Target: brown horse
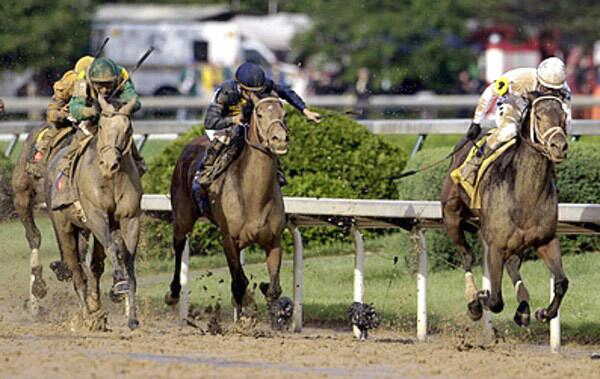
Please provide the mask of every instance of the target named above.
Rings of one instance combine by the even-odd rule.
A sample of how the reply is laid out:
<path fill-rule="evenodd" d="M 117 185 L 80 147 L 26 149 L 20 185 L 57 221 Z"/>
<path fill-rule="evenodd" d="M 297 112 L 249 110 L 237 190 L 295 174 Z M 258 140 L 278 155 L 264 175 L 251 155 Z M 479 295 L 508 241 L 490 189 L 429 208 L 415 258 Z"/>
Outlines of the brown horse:
<path fill-rule="evenodd" d="M 443 219 L 449 236 L 458 246 L 466 276 L 466 288 L 465 295 L 468 301 L 469 316 L 475 320 L 481 318 L 484 306 L 496 314 L 503 309 L 501 286 L 504 265 L 516 289 L 519 305 L 514 318 L 515 322 L 522 326 L 528 325 L 530 319 L 529 294 L 522 281 L 519 270 L 524 254 L 532 246 L 554 276 L 554 296 L 548 308 L 537 310 L 535 315 L 538 320 L 546 322 L 555 317 L 568 287 L 568 280 L 563 270 L 559 242 L 556 235 L 558 212 L 558 201 L 554 169 L 555 163 L 565 159 L 568 146 L 565 130 L 566 118 L 561 98 L 551 96 L 543 96 L 536 99 L 532 96 L 530 100 L 532 105 L 524 120 L 516 143 L 492 163 L 480 180 L 481 206 L 479 210 L 468 209 L 469 199 L 465 192 L 447 175 L 444 182 L 441 197 L 443 209 Z M 478 215 L 480 224 L 479 237 L 489 248 L 488 264 L 492 291 L 477 291 L 471 271 L 474 255 L 465 238 L 464 232 L 468 227 L 468 219 Z M 463 162 L 470 148 L 463 145 L 453 157 L 449 174 Z"/>
<path fill-rule="evenodd" d="M 280 99 L 268 97 L 255 102 L 255 106 L 247 132 L 246 143 L 239 156 L 211 186 L 209 193 L 209 206 L 204 215 L 219 227 L 224 237 L 224 246 L 232 281 L 231 286 L 235 306 L 233 319 L 238 320 L 243 307 L 251 300 L 246 293 L 248 280 L 240 263 L 240 250 L 256 242 L 265 250 L 270 283 L 261 283 L 260 287 L 270 307 L 281 295 L 279 276 L 282 255 L 281 246 L 281 235 L 286 223 L 282 194 L 276 175 L 277 156 L 287 153 L 288 131 L 284 121 L 285 114 Z M 173 174 L 171 186 L 171 196 L 174 224 L 175 273 L 165 300 L 169 304 L 174 304 L 178 301 L 181 288 L 180 279 L 181 257 L 186 241 L 186 235 L 190 232 L 196 220 L 201 216 L 192 195 L 192 185 L 196 169 L 209 143 L 208 137 L 200 137 L 185 148 L 177 163 Z"/>
<path fill-rule="evenodd" d="M 12 186 L 14 193 L 14 204 L 19 218 L 25 229 L 27 241 L 31 250 L 30 267 L 31 272 L 30 291 L 30 306 L 33 314 L 37 314 L 37 299 L 44 298 L 48 290 L 42 274 L 42 265 L 39 251 L 41 244 L 41 234 L 36 224 L 33 216 L 34 206 L 44 202 L 44 179 L 33 175 L 28 172 L 26 168 L 39 135 L 45 131 L 50 125 L 45 123 L 30 132 L 24 144 L 13 173 Z M 72 128 L 68 127 L 60 130 L 56 137 L 57 143 L 48 153 L 48 162 L 63 147 L 69 143 Z M 69 270 L 59 261 L 51 265 L 56 272 L 58 280 L 67 280 L 70 276 Z"/>
<path fill-rule="evenodd" d="M 142 189 L 139 174 L 130 150 L 133 142 L 130 114 L 135 102 L 134 98 L 117 111 L 100 96 L 98 100 L 102 111 L 98 124 L 98 133 L 91 140 L 88 147 L 80 158 L 73 174 L 72 181 L 79 194 L 80 210 L 74 204 L 50 212 L 55 232 L 61 252 L 72 274 L 75 292 L 78 294 L 83 315 L 90 329 L 105 329 L 106 317 L 101 308 L 99 282 L 104 270 L 104 259 L 107 254 L 113 266 L 113 286 L 111 290 L 113 297 L 126 293 L 128 320 L 129 328 L 134 329 L 139 325 L 136 315 L 135 299 L 136 283 L 134 261 L 139 235 Z M 57 178 L 59 161 L 64 150 L 57 154 L 49 164 L 46 184 L 47 204 L 52 204 L 53 178 Z M 90 266 L 85 261 L 85 255 L 79 253 L 80 234 L 91 232 L 94 237 L 93 251 Z"/>

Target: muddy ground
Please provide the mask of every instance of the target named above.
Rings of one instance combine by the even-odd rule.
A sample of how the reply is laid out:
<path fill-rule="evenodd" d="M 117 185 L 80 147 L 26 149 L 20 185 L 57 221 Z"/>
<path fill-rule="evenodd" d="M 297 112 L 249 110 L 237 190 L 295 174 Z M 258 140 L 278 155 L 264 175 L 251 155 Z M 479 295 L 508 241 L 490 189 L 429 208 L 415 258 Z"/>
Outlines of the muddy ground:
<path fill-rule="evenodd" d="M 104 303 L 109 313 L 109 332 L 89 332 L 73 321 L 78 308 L 71 287 L 47 276 L 50 290 L 43 302 L 45 310 L 39 320 L 32 320 L 25 308 L 26 290 L 18 285 L 5 285 L 0 294 L 0 378 L 83 378 L 135 377 L 146 378 L 175 377 L 180 378 L 195 377 L 366 377 L 370 378 L 405 377 L 452 377 L 456 378 L 483 377 L 585 378 L 600 377 L 600 360 L 591 359 L 600 346 L 565 346 L 559 355 L 549 353 L 547 346 L 534 346 L 502 341 L 487 342 L 478 332 L 478 328 L 434 336 L 426 343 L 417 343 L 412 333 L 385 328 L 377 330 L 364 343 L 354 340 L 348 327 L 308 325 L 301 334 L 272 332 L 264 321 L 237 327 L 231 324 L 231 314 L 224 314 L 220 317 L 203 308 L 194 322 L 197 327 L 181 326 L 176 318 L 176 311 L 162 308 L 142 297 L 138 300 L 141 328 L 132 332 L 127 329 L 122 305 L 109 302 L 104 294 Z M 211 319 L 222 327 L 223 334 L 212 335 L 208 326 Z"/>

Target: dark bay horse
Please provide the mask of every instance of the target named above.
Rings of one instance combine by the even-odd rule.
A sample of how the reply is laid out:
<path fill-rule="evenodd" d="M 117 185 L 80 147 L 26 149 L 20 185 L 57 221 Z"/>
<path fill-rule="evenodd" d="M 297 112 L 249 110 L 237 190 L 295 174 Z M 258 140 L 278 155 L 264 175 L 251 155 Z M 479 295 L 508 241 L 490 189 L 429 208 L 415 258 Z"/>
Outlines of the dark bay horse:
<path fill-rule="evenodd" d="M 104 270 L 104 259 L 108 255 L 113 267 L 113 286 L 110 293 L 115 296 L 126 293 L 128 320 L 128 327 L 134 330 L 139 324 L 136 315 L 135 297 L 136 285 L 134 262 L 139 235 L 142 189 L 139 174 L 130 151 L 133 141 L 130 114 L 135 104 L 135 98 L 117 110 L 100 96 L 98 100 L 101 110 L 97 133 L 91 140 L 88 147 L 80 158 L 73 175 L 73 182 L 79 194 L 80 210 L 74 204 L 49 212 L 62 255 L 72 273 L 74 288 L 79 298 L 84 320 L 91 329 L 105 329 L 106 316 L 101 307 L 99 282 Z M 85 255 L 78 253 L 81 233 L 91 233 L 94 237 L 93 251 L 90 266 L 85 262 Z M 61 150 L 49 164 L 46 184 L 47 204 L 51 204 L 51 198 L 53 179 L 57 177 Z"/>
<path fill-rule="evenodd" d="M 466 286 L 465 295 L 468 302 L 468 315 L 475 320 L 481 319 L 484 306 L 495 313 L 501 312 L 504 306 L 501 289 L 502 274 L 504 265 L 516 289 L 519 305 L 514 318 L 517 325 L 526 326 L 530 320 L 529 295 L 522 281 L 519 270 L 524 254 L 532 246 L 554 276 L 554 297 L 548 307 L 535 312 L 537 320 L 546 322 L 555 317 L 568 287 L 568 280 L 563 270 L 559 242 L 556 235 L 558 212 L 558 199 L 555 181 L 555 164 L 566 158 L 568 144 L 565 130 L 566 124 L 566 114 L 563 109 L 564 102 L 558 97 L 546 96 L 529 98 L 531 106 L 523 122 L 516 143 L 490 165 L 480 182 L 481 206 L 479 210 L 470 210 L 468 197 L 462 188 L 453 182 L 449 175 L 445 177 L 441 195 L 444 223 L 449 236 L 458 246 L 466 276 Z M 491 291 L 477 291 L 471 272 L 474 255 L 464 236 L 468 218 L 478 215 L 480 224 L 479 237 L 489 248 L 488 265 L 491 283 Z M 454 154 L 449 173 L 461 165 L 471 147 L 464 146 Z"/>
<path fill-rule="evenodd" d="M 288 137 L 288 130 L 284 120 L 285 114 L 280 99 L 268 97 L 256 101 L 246 137 L 246 143 L 239 156 L 211 186 L 209 193 L 209 206 L 205 214 L 222 232 L 224 239 L 224 246 L 232 281 L 231 288 L 235 305 L 234 319 L 238 320 L 244 305 L 251 301 L 247 292 L 248 281 L 240 262 L 240 250 L 256 242 L 265 250 L 267 267 L 270 275 L 270 283 L 261 283 L 260 287 L 270 307 L 281 295 L 279 276 L 282 255 L 281 236 L 286 223 L 282 194 L 276 175 L 277 156 L 287 153 Z M 192 196 L 192 184 L 196 168 L 209 143 L 208 138 L 203 136 L 198 138 L 185 148 L 176 165 L 172 178 L 171 191 L 174 225 L 175 273 L 165 300 L 169 304 L 174 304 L 178 301 L 181 289 L 180 279 L 181 259 L 187 236 L 195 222 L 201 215 Z"/>
<path fill-rule="evenodd" d="M 33 314 L 37 314 L 37 300 L 46 296 L 47 287 L 42 274 L 42 262 L 39 251 L 41 244 L 41 234 L 34 220 L 34 205 L 45 202 L 44 178 L 35 176 L 27 171 L 27 165 L 38 138 L 50 125 L 45 123 L 30 132 L 24 144 L 13 173 L 12 186 L 14 193 L 14 204 L 19 218 L 25 229 L 27 241 L 31 250 L 30 265 L 31 274 L 30 289 L 30 307 Z M 48 153 L 47 161 L 50 161 L 55 154 L 70 141 L 71 127 L 61 128 L 56 136 L 57 144 Z M 56 262 L 57 276 L 60 280 L 68 279 L 70 272 L 62 266 L 60 262 Z"/>

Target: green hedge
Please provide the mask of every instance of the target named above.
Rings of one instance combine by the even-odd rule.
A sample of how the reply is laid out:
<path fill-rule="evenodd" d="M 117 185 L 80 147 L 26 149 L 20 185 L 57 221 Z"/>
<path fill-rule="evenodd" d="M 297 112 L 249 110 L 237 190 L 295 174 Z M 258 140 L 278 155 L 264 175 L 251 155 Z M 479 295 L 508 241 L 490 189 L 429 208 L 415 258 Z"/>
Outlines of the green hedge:
<path fill-rule="evenodd" d="M 14 166 L 10 160 L 0 155 L 0 221 L 4 221 L 8 219 L 16 216 L 13 201 L 13 194 L 11 182 L 12 178 L 12 173 L 14 169 Z"/>
<path fill-rule="evenodd" d="M 309 122 L 296 111 L 288 107 L 286 121 L 290 131 L 290 143 L 289 152 L 280 160 L 289 183 L 283 190 L 285 196 L 392 199 L 397 197 L 396 185 L 388 179 L 401 173 L 406 163 L 406 155 L 403 150 L 386 142 L 384 138 L 370 133 L 362 126 L 350 118 L 332 112 L 322 111 L 325 116 L 320 124 Z M 184 146 L 196 136 L 202 134 L 203 128 L 197 127 L 181 136 L 150 163 L 150 168 L 143 181 L 145 193 L 169 193 L 171 175 L 176 162 Z M 171 226 L 161 221 L 152 220 L 144 223 L 142 234 L 142 249 L 152 256 L 161 258 L 171 256 Z M 190 238 L 190 248 L 193 253 L 210 254 L 222 251 L 219 234 L 213 226 L 197 224 Z M 303 230 L 303 236 L 308 246 L 347 239 L 347 233 L 335 228 L 315 228 Z M 290 246 L 290 236 L 288 232 L 284 235 L 285 245 Z"/>
<path fill-rule="evenodd" d="M 576 142 L 570 145 L 569 156 L 566 161 L 557 166 L 557 173 L 560 202 L 569 203 L 598 203 L 600 198 L 600 150 L 596 145 L 590 143 Z M 446 174 L 449 164 L 442 164 L 431 169 L 403 179 L 398 182 L 399 199 L 407 200 L 439 200 L 443 178 Z M 426 231 L 427 239 L 430 256 L 430 264 L 433 269 L 442 269 L 460 266 L 460 256 L 456 248 L 443 231 Z M 600 250 L 600 238 L 596 236 L 561 236 L 561 248 L 563 254 L 583 253 Z M 452 149 L 446 148 L 424 149 L 408 162 L 406 169 L 417 169 L 444 157 Z M 479 243 L 475 237 L 467 233 L 468 239 L 471 244 L 478 251 L 482 251 Z M 402 249 L 412 248 L 412 242 L 407 234 L 402 240 Z M 416 263 L 412 260 L 408 263 L 412 266 Z"/>

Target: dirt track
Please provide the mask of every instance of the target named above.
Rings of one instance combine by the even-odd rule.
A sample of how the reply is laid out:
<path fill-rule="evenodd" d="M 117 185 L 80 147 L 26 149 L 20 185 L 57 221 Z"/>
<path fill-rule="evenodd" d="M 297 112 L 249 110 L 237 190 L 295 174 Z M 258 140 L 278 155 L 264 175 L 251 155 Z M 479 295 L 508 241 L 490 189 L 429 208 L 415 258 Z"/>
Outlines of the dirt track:
<path fill-rule="evenodd" d="M 131 332 L 126 329 L 120 306 L 105 303 L 110 312 L 109 325 L 114 330 L 107 332 L 73 331 L 69 321 L 75 309 L 74 294 L 64 285 L 50 293 L 47 301 L 56 308 L 41 321 L 32 322 L 23 308 L 23 298 L 2 296 L 0 312 L 0 377 L 18 378 L 121 377 L 321 377 L 501 377 L 588 378 L 597 375 L 600 362 L 589 358 L 594 347 L 566 347 L 560 356 L 550 354 L 547 348 L 503 343 L 485 347 L 478 346 L 479 337 L 475 334 L 435 337 L 428 343 L 416 343 L 413 337 L 391 330 L 379 330 L 366 342 L 354 341 L 348 330 L 309 327 L 301 334 L 271 332 L 265 324 L 234 331 L 232 325 L 224 323 L 225 335 L 214 336 L 192 327 L 179 327 L 173 312 L 153 315 L 152 307 L 140 300 L 141 329 Z M 206 319 L 199 319 L 198 325 L 206 330 Z M 231 315 L 223 315 L 228 321 Z"/>

